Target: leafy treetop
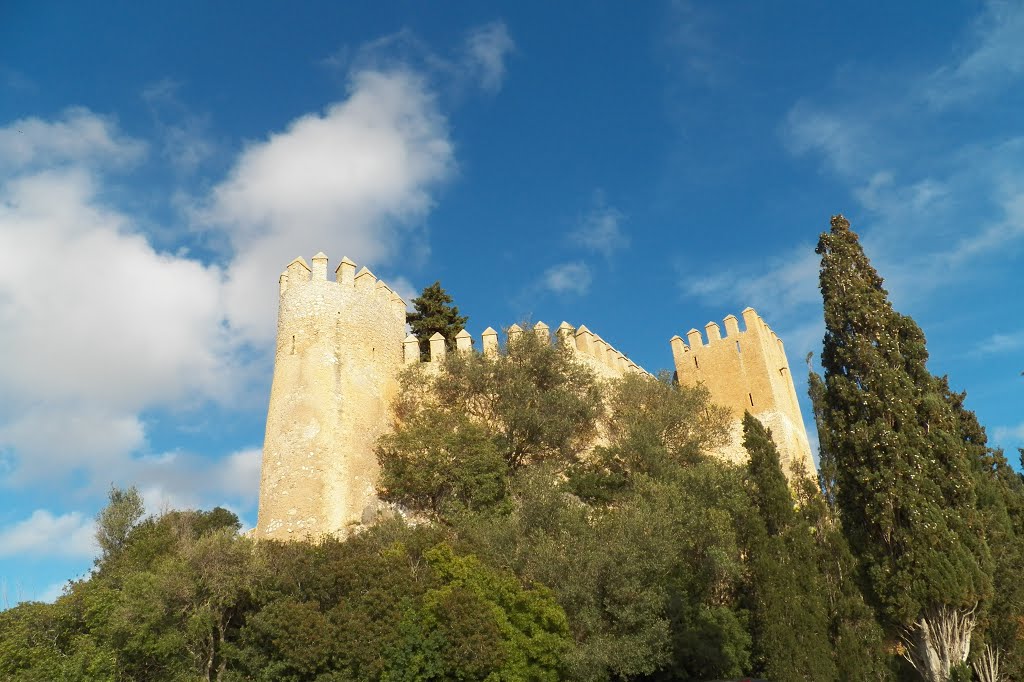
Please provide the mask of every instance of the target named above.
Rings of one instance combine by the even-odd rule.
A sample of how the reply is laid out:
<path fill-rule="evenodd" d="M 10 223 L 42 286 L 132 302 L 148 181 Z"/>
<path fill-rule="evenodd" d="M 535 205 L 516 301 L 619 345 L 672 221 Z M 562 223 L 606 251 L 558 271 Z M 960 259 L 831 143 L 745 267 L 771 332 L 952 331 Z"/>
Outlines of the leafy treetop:
<path fill-rule="evenodd" d="M 453 299 L 444 289 L 438 280 L 432 285 L 425 287 L 420 296 L 412 300 L 414 312 L 407 313 L 406 320 L 420 344 L 421 358 L 425 360 L 429 359 L 429 338 L 436 332 L 445 337 L 447 348 L 454 348 L 456 334 L 465 327 L 468 317 L 460 315 L 458 307 L 451 305 Z"/>

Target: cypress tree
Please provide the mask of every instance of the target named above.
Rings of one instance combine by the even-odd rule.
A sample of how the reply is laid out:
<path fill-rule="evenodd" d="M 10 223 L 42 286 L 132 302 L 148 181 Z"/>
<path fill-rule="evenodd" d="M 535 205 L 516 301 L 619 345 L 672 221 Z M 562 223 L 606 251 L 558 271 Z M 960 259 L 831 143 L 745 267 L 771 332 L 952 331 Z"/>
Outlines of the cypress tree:
<path fill-rule="evenodd" d="M 458 307 L 451 305 L 453 299 L 442 287 L 438 280 L 424 289 L 420 296 L 411 300 L 415 311 L 407 314 L 406 320 L 418 340 L 422 359 L 429 360 L 429 338 L 435 333 L 440 333 L 445 337 L 447 349 L 451 350 L 455 345 L 455 335 L 465 327 L 468 317 L 460 315 Z"/>
<path fill-rule="evenodd" d="M 957 416 L 943 394 L 941 381 L 928 372 L 925 336 L 913 320 L 893 310 L 881 278 L 870 263 L 846 218 L 834 215 L 830 232 L 821 235 L 816 251 L 822 257 L 820 275 L 826 331 L 822 355 L 825 386 L 816 409 L 821 438 L 826 444 L 834 474 L 834 497 L 850 547 L 859 558 L 872 601 L 890 630 L 903 637 L 904 655 L 928 682 L 947 682 L 953 669 L 966 661 L 975 622 L 991 590 L 989 575 L 990 558 L 983 534 L 970 458 Z"/>
<path fill-rule="evenodd" d="M 985 527 L 987 543 L 992 555 L 993 594 L 990 608 L 980 619 L 975 638 L 974 662 L 977 667 L 985 650 L 999 653 L 999 673 L 1006 679 L 1024 679 L 1024 583 L 1020 579 L 1020 571 L 1024 563 L 1024 479 L 1010 467 L 1002 451 L 988 447 L 986 430 L 978 423 L 975 413 L 965 407 L 966 392 L 956 392 L 950 389 L 947 377 L 939 379 L 942 394 L 960 425 L 960 431 L 975 477 L 979 510 Z"/>
<path fill-rule="evenodd" d="M 769 431 L 748 412 L 743 419 L 744 446 L 749 455 L 747 474 L 748 493 L 756 511 L 754 527 L 749 530 L 748 549 L 751 566 L 750 608 L 752 613 L 755 657 L 758 671 L 768 679 L 816 682 L 825 682 L 838 679 L 828 635 L 828 612 L 825 586 L 817 567 L 815 546 L 808 523 L 794 512 L 794 501 L 781 466 L 778 451 Z"/>

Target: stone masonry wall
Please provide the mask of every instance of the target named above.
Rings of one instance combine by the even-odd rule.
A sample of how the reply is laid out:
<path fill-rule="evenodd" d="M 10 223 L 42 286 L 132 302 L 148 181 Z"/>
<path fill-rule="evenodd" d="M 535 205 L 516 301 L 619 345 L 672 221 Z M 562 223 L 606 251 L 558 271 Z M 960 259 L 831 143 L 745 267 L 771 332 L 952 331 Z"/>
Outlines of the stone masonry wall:
<path fill-rule="evenodd" d="M 742 462 L 747 459 L 742 444 L 742 429 L 740 424 L 745 410 L 749 411 L 771 430 L 784 467 L 790 475 L 801 469 L 812 475 L 816 471 L 783 343 L 753 309 L 748 307 L 742 313 L 745 329 L 741 332 L 736 316 L 730 315 L 723 319 L 727 335 L 723 337 L 718 323 L 710 322 L 705 326 L 706 344 L 700 331 L 692 328 L 687 334 L 688 345 L 677 335 L 670 340 L 678 381 L 692 385 L 702 383 L 710 390 L 712 401 L 729 409 L 735 418 L 732 442 L 716 454 L 731 461 Z"/>
<path fill-rule="evenodd" d="M 391 428 L 390 407 L 398 391 L 397 377 L 404 365 L 420 363 L 418 340 L 406 335 L 405 302 L 365 267 L 356 274 L 356 264 L 346 258 L 337 266 L 334 282 L 327 279 L 327 257 L 321 252 L 312 258 L 312 268 L 301 257 L 292 261 L 281 276 L 277 346 L 264 445 L 256 537 L 279 539 L 315 538 L 323 534 L 346 535 L 360 525 L 372 522 L 376 515 L 378 467 L 374 450 L 377 438 Z M 788 474 L 802 468 L 813 475 L 815 469 L 782 342 L 750 307 L 743 311 L 744 331 L 732 314 L 725 318 L 726 337 L 715 323 L 706 324 L 707 343 L 697 329 L 689 330 L 686 343 L 678 335 L 670 341 L 678 380 L 686 384 L 705 383 L 714 402 L 729 408 L 735 418 L 732 442 L 716 455 L 737 463 L 745 461 L 740 420 L 747 409 L 771 429 Z M 513 324 L 507 331 L 510 338 L 528 332 L 568 346 L 576 358 L 603 380 L 613 380 L 632 372 L 647 372 L 586 327 L 561 323 L 552 337 L 549 326 L 539 321 L 529 332 Z M 485 355 L 499 352 L 498 332 L 489 327 L 480 335 L 481 350 Z M 443 337 L 437 333 L 430 340 L 430 364 L 441 362 L 447 353 Z M 465 329 L 456 336 L 456 352 L 471 352 L 475 342 Z"/>
<path fill-rule="evenodd" d="M 345 258 L 336 271 L 336 281 L 326 280 L 327 256 L 315 255 L 311 270 L 301 258 L 294 260 L 282 275 L 275 368 L 268 412 L 256 536 L 283 539 L 346 532 L 349 527 L 365 521 L 375 513 L 377 468 L 374 446 L 378 437 L 390 427 L 389 406 L 397 390 L 396 376 L 402 364 L 402 343 L 405 333 L 405 303 L 365 267 L 356 275 L 356 265 Z"/>

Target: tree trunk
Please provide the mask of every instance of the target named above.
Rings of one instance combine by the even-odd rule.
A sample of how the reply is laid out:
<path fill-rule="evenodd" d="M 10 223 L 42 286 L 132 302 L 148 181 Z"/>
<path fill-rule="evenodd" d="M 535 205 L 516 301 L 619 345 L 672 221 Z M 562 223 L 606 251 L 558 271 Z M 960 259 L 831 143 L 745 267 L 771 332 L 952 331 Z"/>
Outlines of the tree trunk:
<path fill-rule="evenodd" d="M 909 661 L 925 682 L 948 682 L 952 666 L 966 663 L 970 652 L 970 640 L 976 621 L 975 613 L 976 605 L 970 609 L 958 609 L 943 605 L 929 609 L 909 628 L 902 638 L 907 647 L 904 658 Z"/>
<path fill-rule="evenodd" d="M 1000 655 L 998 651 L 986 645 L 972 665 L 974 671 L 980 682 L 999 682 L 1000 678 L 999 671 Z"/>

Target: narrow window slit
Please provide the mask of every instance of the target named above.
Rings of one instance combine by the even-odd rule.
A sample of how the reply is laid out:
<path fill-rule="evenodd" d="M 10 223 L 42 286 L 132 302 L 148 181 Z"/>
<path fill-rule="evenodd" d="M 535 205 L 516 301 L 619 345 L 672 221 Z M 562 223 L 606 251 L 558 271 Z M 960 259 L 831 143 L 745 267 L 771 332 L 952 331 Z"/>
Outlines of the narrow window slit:
<path fill-rule="evenodd" d="M 753 400 L 752 393 L 748 393 L 748 396 L 750 403 L 751 406 L 754 406 L 754 402 Z"/>

